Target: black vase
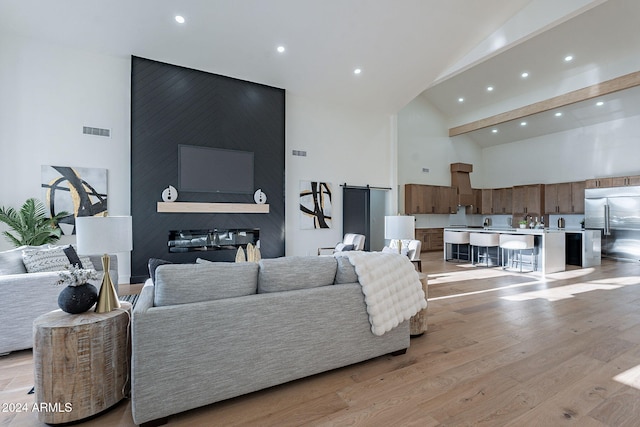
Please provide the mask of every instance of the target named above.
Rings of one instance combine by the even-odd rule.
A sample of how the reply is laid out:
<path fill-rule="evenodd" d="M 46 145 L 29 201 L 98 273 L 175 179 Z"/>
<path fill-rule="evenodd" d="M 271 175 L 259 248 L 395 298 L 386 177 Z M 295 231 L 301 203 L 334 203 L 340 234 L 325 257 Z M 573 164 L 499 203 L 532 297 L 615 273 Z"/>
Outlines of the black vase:
<path fill-rule="evenodd" d="M 58 306 L 64 311 L 71 314 L 77 314 L 85 312 L 91 308 L 97 302 L 98 295 L 96 287 L 91 284 L 87 283 L 79 286 L 68 286 L 61 291 L 58 298 Z"/>

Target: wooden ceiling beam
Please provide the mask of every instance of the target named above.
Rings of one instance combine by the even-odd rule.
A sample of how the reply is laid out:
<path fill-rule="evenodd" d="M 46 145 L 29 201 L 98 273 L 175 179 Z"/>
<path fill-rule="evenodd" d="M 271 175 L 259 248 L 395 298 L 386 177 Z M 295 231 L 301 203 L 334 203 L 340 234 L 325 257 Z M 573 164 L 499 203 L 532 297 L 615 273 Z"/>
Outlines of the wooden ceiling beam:
<path fill-rule="evenodd" d="M 532 104 L 469 123 L 455 127 L 449 129 L 449 136 L 451 137 L 471 132 L 480 129 L 519 119 L 535 114 L 583 101 L 640 85 L 640 70 L 600 83 Z"/>

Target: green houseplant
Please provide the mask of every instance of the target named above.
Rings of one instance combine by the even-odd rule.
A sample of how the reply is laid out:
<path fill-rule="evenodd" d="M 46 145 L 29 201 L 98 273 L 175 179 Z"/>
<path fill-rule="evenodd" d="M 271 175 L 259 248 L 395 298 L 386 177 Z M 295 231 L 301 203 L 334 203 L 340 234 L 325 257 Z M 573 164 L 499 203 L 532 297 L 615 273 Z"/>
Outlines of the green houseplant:
<path fill-rule="evenodd" d="M 12 231 L 3 231 L 2 233 L 14 246 L 18 247 L 24 245 L 39 245 L 56 242 L 61 237 L 61 230 L 58 226 L 58 221 L 62 218 L 70 214 L 66 212 L 61 212 L 50 218 L 46 216 L 46 209 L 43 202 L 34 198 L 28 198 L 19 210 L 9 207 L 0 207 L 0 221 L 8 225 Z"/>

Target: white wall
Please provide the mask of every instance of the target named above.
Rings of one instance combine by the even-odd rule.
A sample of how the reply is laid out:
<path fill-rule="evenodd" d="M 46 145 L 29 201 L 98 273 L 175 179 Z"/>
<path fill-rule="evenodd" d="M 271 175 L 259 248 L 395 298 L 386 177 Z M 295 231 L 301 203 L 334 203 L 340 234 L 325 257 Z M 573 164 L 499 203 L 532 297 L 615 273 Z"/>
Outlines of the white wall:
<path fill-rule="evenodd" d="M 483 150 L 483 162 L 485 186 L 491 188 L 534 183 L 549 183 L 575 181 L 598 177 L 633 175 L 640 174 L 640 164 L 637 159 L 640 155 L 640 115 L 629 118 L 621 119 L 502 145 L 487 148 Z"/>
<path fill-rule="evenodd" d="M 90 53 L 20 38 L 3 35 L 0 41 L 0 205 L 19 208 L 28 197 L 41 198 L 41 165 L 52 165 L 106 168 L 108 172 L 108 211 L 114 215 L 130 214 L 130 59 Z M 83 126 L 109 128 L 112 132 L 111 139 L 82 135 Z M 130 266 L 128 258 L 120 263 L 121 282 L 129 280 Z M 9 249 L 10 245 L 3 237 L 0 241 L 0 250 Z M 66 238 L 63 243 L 74 242 L 74 238 Z M 0 230 L 7 230 L 6 226 L 1 223 Z"/>
<path fill-rule="evenodd" d="M 640 155 L 640 116 L 636 116 L 515 142 L 482 149 L 468 138 L 453 141 L 447 135 L 446 122 L 424 97 L 417 97 L 398 114 L 398 128 L 399 184 L 416 183 L 439 185 L 450 185 L 449 164 L 455 162 L 472 163 L 474 169 L 471 178 L 473 188 L 498 188 L 525 184 L 566 182 L 584 180 L 597 177 L 640 175 L 640 164 L 637 160 Z M 457 217 L 446 215 L 417 215 L 417 227 L 441 227 L 460 221 Z M 506 218 L 494 218 L 494 225 L 506 225 Z M 422 167 L 429 167 L 431 171 L 427 174 L 421 172 Z M 573 225 L 577 226 L 582 216 L 569 219 L 577 221 Z M 555 216 L 550 223 L 555 224 Z"/>
<path fill-rule="evenodd" d="M 322 104 L 287 92 L 286 101 L 286 143 L 285 147 L 286 223 L 286 255 L 316 255 L 318 247 L 332 247 L 342 240 L 342 184 L 361 186 L 390 187 L 393 173 L 389 157 L 394 155 L 391 134 L 392 118 L 387 115 L 357 111 L 335 106 Z M 300 216 L 298 205 L 300 180 L 331 182 L 334 197 L 332 201 L 334 216 L 331 229 L 315 230 L 300 230 Z M 302 150 L 308 152 L 306 157 L 292 156 L 292 150 Z"/>
<path fill-rule="evenodd" d="M 130 59 L 70 49 L 37 41 L 3 35 L 0 41 L 0 198 L 0 205 L 18 207 L 29 197 L 41 198 L 40 179 L 40 165 L 62 165 L 108 169 L 109 213 L 130 214 Z M 286 120 L 286 254 L 291 255 L 315 254 L 318 247 L 335 245 L 342 238 L 341 183 L 389 187 L 395 172 L 392 131 L 393 120 L 387 115 L 357 111 L 322 104 L 287 93 Z M 299 230 L 298 192 L 300 180 L 321 180 L 333 183 L 335 217 L 331 230 Z M 100 138 L 81 134 L 83 125 L 112 129 L 112 138 Z M 121 283 L 127 281 L 130 275 L 130 259 L 120 262 Z M 307 157 L 292 157 L 291 149 L 307 150 Z M 10 249 L 10 244 L 0 238 L 0 250 Z M 76 239 L 67 236 L 61 243 L 71 243 Z M 0 231 L 7 227 L 0 224 Z"/>
<path fill-rule="evenodd" d="M 473 171 L 470 175 L 471 185 L 475 188 L 482 188 L 483 180 L 482 154 L 479 146 L 466 137 L 449 138 L 446 122 L 440 112 L 423 96 L 418 96 L 398 113 L 398 162 L 399 208 L 400 212 L 404 212 L 404 184 L 410 183 L 446 186 L 451 186 L 450 164 L 459 162 L 473 164 Z M 449 215 L 416 215 L 416 223 L 417 227 L 443 227 L 451 224 Z M 429 168 L 429 173 L 422 172 L 422 168 Z"/>

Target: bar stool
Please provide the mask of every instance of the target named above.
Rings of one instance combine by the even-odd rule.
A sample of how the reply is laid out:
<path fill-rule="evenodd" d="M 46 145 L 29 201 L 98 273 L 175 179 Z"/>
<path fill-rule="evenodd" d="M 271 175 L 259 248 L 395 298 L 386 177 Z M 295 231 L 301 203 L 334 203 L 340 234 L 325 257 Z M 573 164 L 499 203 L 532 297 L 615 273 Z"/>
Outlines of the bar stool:
<path fill-rule="evenodd" d="M 465 231 L 455 231 L 445 230 L 444 233 L 445 255 L 445 260 L 448 261 L 454 261 L 452 260 L 460 261 L 460 245 L 467 245 L 467 252 L 468 260 L 471 261 L 469 246 L 470 239 L 469 237 L 470 233 Z M 456 258 L 453 258 L 453 245 L 457 245 Z M 451 253 L 452 257 L 448 259 L 448 247 L 449 243 L 451 246 Z"/>
<path fill-rule="evenodd" d="M 499 234 L 493 233 L 470 233 L 470 244 L 472 251 L 472 262 L 475 266 L 474 248 L 485 248 L 485 254 L 481 255 L 478 250 L 477 258 L 479 263 L 481 257 L 484 257 L 486 261 L 486 266 L 489 267 L 491 256 L 489 252 L 489 248 L 494 247 L 499 248 Z M 500 252 L 501 251 L 497 250 L 497 260 L 496 265 L 500 265 Z"/>
<path fill-rule="evenodd" d="M 531 265 L 533 271 L 537 270 L 537 263 L 535 253 L 535 245 L 534 236 L 529 234 L 521 234 L 517 235 L 511 234 L 502 234 L 500 237 L 500 247 L 502 251 L 503 269 L 507 268 L 506 264 L 511 264 L 511 268 L 515 264 L 519 264 L 519 271 L 522 272 L 522 265 L 525 263 L 522 258 L 522 251 L 531 251 L 531 261 L 527 264 Z M 505 264 L 504 250 L 508 250 L 508 259 L 510 261 Z"/>

